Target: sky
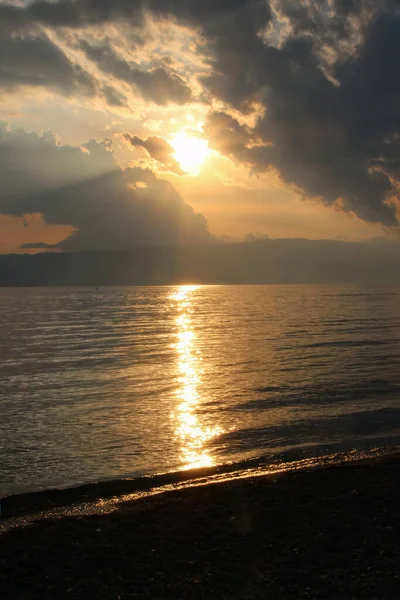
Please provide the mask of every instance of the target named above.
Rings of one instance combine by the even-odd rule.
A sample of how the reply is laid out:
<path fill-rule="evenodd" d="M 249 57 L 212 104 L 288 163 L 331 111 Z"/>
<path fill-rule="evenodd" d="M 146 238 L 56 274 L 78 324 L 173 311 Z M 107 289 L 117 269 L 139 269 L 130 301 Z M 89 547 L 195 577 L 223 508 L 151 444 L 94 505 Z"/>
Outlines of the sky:
<path fill-rule="evenodd" d="M 32 0 L 0 1 L 0 253 L 129 248 L 138 245 L 184 245 L 273 238 L 364 240 L 382 236 L 397 239 L 399 227 L 398 194 L 400 171 L 400 1 L 389 0 Z"/>

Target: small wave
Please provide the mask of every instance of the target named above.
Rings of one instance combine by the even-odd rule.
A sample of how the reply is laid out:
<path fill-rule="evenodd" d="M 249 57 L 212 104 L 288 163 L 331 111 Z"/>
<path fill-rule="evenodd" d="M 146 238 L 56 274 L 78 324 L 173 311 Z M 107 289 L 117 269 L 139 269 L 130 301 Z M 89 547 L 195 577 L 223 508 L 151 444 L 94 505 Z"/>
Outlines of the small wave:
<path fill-rule="evenodd" d="M 323 418 L 303 419 L 287 424 L 271 425 L 249 428 L 245 428 L 225 433 L 215 439 L 213 446 L 224 448 L 228 446 L 237 453 L 249 452 L 257 448 L 263 448 L 271 451 L 283 445 L 288 448 L 299 446 L 304 447 L 308 444 L 312 443 L 321 448 L 332 443 L 345 444 L 354 444 L 364 438 L 397 436 L 399 433 L 400 409 L 394 408 L 384 408 L 386 409 L 355 412 L 329 416 L 325 414 Z"/>
<path fill-rule="evenodd" d="M 349 347 L 372 346 L 380 346 L 384 345 L 388 343 L 392 343 L 397 340 L 384 341 L 382 340 L 336 340 L 338 341 L 321 342 L 317 342 L 309 344 L 305 344 L 298 347 L 305 348 L 333 347 Z"/>
<path fill-rule="evenodd" d="M 254 391 L 259 392 L 266 393 L 273 392 L 277 392 L 290 389 L 289 385 L 284 386 L 280 385 L 281 386 L 263 386 L 254 388 Z"/>

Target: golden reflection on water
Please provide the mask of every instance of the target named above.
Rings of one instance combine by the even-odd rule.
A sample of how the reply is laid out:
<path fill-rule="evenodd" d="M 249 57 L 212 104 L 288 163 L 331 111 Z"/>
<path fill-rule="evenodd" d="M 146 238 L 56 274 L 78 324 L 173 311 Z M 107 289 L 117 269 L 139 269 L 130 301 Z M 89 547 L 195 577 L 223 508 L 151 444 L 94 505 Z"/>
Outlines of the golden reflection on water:
<path fill-rule="evenodd" d="M 179 387 L 177 391 L 177 406 L 171 417 L 176 421 L 176 435 L 181 445 L 181 459 L 185 469 L 209 466 L 213 465 L 215 461 L 206 449 L 207 442 L 224 431 L 219 427 L 206 427 L 201 424 L 197 413 L 201 400 L 198 389 L 201 381 L 202 369 L 202 358 L 198 347 L 196 343 L 197 337 L 192 327 L 191 316 L 194 306 L 194 301 L 193 293 L 199 286 L 180 286 L 171 298 L 179 313 L 176 319 L 177 330 L 176 335 L 177 341 L 175 346 L 178 354 L 178 360 L 177 367 L 179 375 Z"/>

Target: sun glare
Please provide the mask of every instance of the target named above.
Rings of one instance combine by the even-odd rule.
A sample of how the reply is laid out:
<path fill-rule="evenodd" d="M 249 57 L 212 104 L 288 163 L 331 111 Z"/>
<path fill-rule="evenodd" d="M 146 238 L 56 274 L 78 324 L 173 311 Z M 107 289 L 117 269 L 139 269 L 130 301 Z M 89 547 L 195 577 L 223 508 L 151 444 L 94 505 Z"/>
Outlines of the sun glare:
<path fill-rule="evenodd" d="M 192 313 L 196 303 L 196 292 L 198 286 L 193 285 L 179 286 L 171 297 L 172 305 L 176 311 L 176 342 L 175 346 L 177 353 L 177 380 L 179 384 L 176 391 L 176 406 L 171 415 L 175 422 L 176 432 L 176 438 L 180 446 L 180 451 L 183 469 L 196 468 L 214 465 L 214 459 L 207 447 L 208 442 L 223 433 L 223 429 L 215 423 L 209 425 L 203 422 L 201 385 L 202 373 L 202 358 L 196 332 L 192 322 Z"/>
<path fill-rule="evenodd" d="M 197 174 L 200 172 L 201 166 L 211 153 L 206 140 L 190 135 L 183 130 L 174 137 L 171 143 L 175 151 L 174 157 L 180 165 L 183 170 L 190 174 Z"/>

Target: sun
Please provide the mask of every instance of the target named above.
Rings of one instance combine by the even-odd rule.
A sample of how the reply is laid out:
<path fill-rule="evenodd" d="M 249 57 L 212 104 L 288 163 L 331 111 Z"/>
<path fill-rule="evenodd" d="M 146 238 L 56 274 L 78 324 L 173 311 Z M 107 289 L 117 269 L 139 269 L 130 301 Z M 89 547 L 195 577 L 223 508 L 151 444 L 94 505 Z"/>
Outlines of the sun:
<path fill-rule="evenodd" d="M 210 156 L 211 150 L 209 149 L 207 140 L 190 135 L 185 131 L 181 131 L 172 139 L 171 144 L 175 150 L 174 157 L 184 171 L 193 175 L 198 174 L 204 161 Z"/>

